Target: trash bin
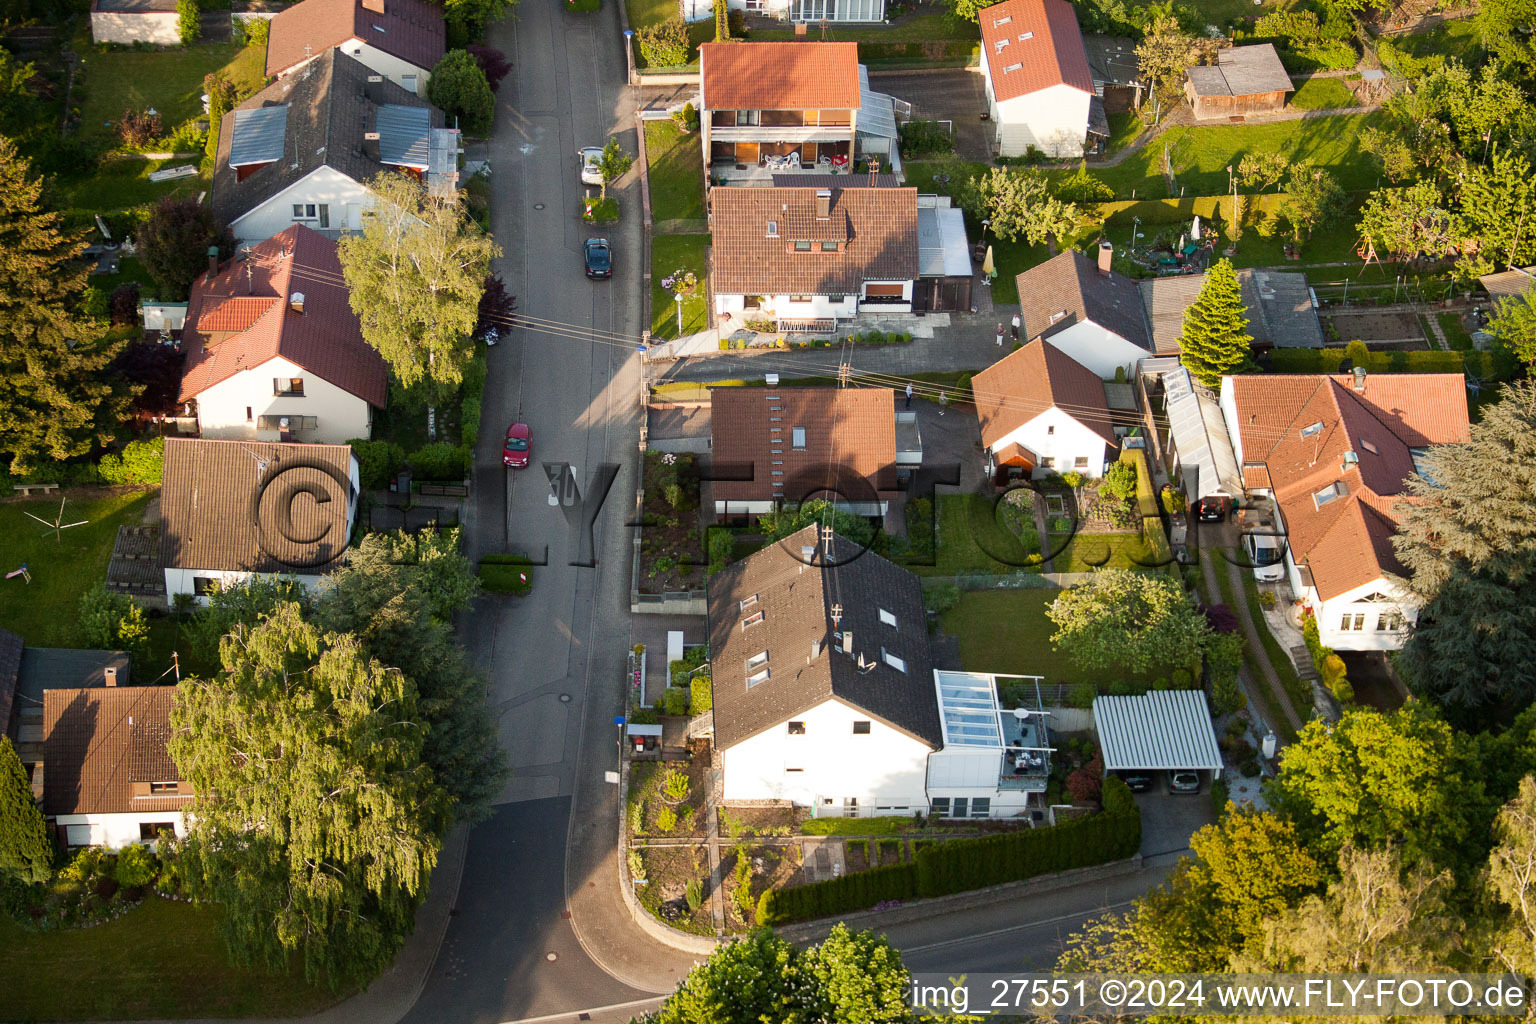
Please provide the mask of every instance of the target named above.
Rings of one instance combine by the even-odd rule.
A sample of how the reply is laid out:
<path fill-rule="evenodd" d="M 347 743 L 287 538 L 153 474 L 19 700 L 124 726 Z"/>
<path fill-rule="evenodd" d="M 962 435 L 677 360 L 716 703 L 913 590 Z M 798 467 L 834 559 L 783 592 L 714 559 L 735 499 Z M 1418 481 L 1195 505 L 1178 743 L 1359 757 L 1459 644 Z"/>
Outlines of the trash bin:
<path fill-rule="evenodd" d="M 391 482 L 391 491 L 409 495 L 412 488 L 412 475 L 409 467 L 402 467 L 397 473 L 396 477 Z"/>

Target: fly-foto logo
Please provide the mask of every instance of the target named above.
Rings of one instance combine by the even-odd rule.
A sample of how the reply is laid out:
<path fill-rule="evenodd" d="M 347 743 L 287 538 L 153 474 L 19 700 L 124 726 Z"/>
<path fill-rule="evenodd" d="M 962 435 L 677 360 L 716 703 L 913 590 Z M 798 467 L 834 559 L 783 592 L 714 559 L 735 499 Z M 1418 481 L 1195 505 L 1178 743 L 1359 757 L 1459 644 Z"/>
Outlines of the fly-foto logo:
<path fill-rule="evenodd" d="M 263 467 L 249 499 L 248 512 L 261 550 L 284 567 L 294 570 L 311 569 L 333 561 L 346 549 L 351 505 L 356 493 L 351 480 L 340 468 L 321 459 L 302 454 L 286 454 Z"/>

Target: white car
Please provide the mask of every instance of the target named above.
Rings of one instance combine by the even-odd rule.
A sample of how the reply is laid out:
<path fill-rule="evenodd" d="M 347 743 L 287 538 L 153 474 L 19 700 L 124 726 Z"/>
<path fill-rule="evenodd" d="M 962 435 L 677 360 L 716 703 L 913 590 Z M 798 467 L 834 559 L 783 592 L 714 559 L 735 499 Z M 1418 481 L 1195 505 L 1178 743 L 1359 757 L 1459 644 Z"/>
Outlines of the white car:
<path fill-rule="evenodd" d="M 585 184 L 601 186 L 603 182 L 600 168 L 600 164 L 603 152 L 601 148 L 588 147 L 577 151 L 580 162 L 580 180 Z"/>
<path fill-rule="evenodd" d="M 1284 557 L 1279 537 L 1274 535 L 1249 533 L 1243 535 L 1244 552 L 1253 565 L 1256 579 L 1260 582 L 1278 582 L 1285 577 Z"/>

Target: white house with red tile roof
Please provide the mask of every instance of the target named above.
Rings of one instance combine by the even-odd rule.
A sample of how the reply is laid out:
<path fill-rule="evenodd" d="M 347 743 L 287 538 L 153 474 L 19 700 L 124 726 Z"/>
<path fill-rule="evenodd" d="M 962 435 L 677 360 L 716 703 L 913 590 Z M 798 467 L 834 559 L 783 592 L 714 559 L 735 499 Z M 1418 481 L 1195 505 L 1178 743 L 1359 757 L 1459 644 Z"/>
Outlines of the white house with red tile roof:
<path fill-rule="evenodd" d="M 1108 138 L 1108 125 L 1102 102 L 1095 94 L 1093 80 L 1075 13 L 1068 0 L 1007 0 L 979 11 L 983 56 L 981 64 L 990 117 L 995 127 L 994 146 L 1000 156 L 1023 156 L 1031 146 L 1052 157 L 1075 157 L 1082 154 L 1089 136 Z"/>
<path fill-rule="evenodd" d="M 182 336 L 187 355 L 178 401 L 196 404 L 197 421 L 203 438 L 336 443 L 370 436 L 372 409 L 385 407 L 388 381 L 385 362 L 363 338 L 343 280 L 334 242 L 304 226 L 296 224 L 193 282 Z"/>
<path fill-rule="evenodd" d="M 1399 522 L 1395 505 L 1405 497 L 1404 481 L 1417 473 L 1417 456 L 1430 445 L 1468 441 L 1469 429 L 1464 376 L 1457 374 L 1368 374 L 1361 370 L 1349 375 L 1232 375 L 1222 379 L 1221 406 L 1248 494 L 1272 497 L 1286 540 L 1285 567 L 1292 592 L 1316 615 L 1322 644 L 1340 650 L 1391 650 L 1402 646 L 1406 624 L 1416 621 L 1417 607 L 1398 579 L 1403 571 L 1390 542 Z"/>
<path fill-rule="evenodd" d="M 984 448 L 995 483 L 1004 486 L 1009 480 L 1072 471 L 1094 478 L 1101 476 L 1107 460 L 1118 447 L 1101 378 L 1050 342 L 1039 338 L 975 375 L 972 384 Z"/>

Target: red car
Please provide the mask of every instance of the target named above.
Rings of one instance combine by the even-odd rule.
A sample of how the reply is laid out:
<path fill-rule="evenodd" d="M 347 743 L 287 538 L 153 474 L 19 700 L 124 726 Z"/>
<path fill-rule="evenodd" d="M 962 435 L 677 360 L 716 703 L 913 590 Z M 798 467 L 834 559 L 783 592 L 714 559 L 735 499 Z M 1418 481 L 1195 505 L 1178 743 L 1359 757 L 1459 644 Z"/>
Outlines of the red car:
<path fill-rule="evenodd" d="M 503 465 L 511 468 L 525 468 L 530 464 L 531 452 L 531 433 L 527 424 L 515 423 L 508 428 L 503 447 Z"/>

